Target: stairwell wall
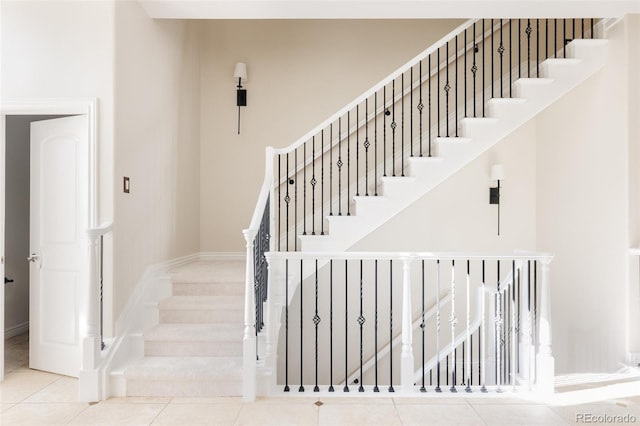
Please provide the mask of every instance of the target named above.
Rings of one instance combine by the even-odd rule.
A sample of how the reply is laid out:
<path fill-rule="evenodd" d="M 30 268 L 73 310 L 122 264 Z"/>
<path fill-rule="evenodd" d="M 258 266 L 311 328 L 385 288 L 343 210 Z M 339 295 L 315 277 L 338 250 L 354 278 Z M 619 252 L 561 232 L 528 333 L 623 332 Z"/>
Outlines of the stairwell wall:
<path fill-rule="evenodd" d="M 115 320 L 123 309 L 144 271 L 149 265 L 199 252 L 199 101 L 199 36 L 197 23 L 178 20 L 153 20 L 148 17 L 138 2 L 116 2 L 115 59 L 115 207 L 116 227 L 114 231 L 115 280 L 113 315 Z M 130 193 L 124 193 L 122 189 L 124 175 L 130 178 Z"/>
<path fill-rule="evenodd" d="M 235 21 L 209 21 L 205 23 L 201 81 L 202 89 L 201 116 L 201 238 L 200 251 L 242 252 L 246 249 L 241 231 L 248 226 L 264 176 L 265 146 L 286 147 L 290 144 L 458 25 L 460 20 L 239 20 Z M 238 109 L 235 102 L 236 80 L 232 77 L 235 62 L 246 62 L 248 70 L 248 81 L 242 85 L 248 90 L 248 105 L 241 108 L 241 134 L 237 134 Z"/>
<path fill-rule="evenodd" d="M 605 67 L 539 115 L 536 123 L 538 136 L 537 191 L 538 225 L 537 229 L 538 249 L 553 252 L 555 256 L 551 271 L 551 289 L 553 344 L 557 373 L 590 372 L 605 372 L 617 369 L 626 358 L 628 323 L 628 235 L 629 229 L 628 206 L 628 156 L 630 128 L 638 128 L 637 118 L 629 122 L 629 76 L 634 75 L 629 67 L 628 43 L 634 44 L 625 28 L 630 22 L 627 18 L 608 33 L 607 61 Z"/>

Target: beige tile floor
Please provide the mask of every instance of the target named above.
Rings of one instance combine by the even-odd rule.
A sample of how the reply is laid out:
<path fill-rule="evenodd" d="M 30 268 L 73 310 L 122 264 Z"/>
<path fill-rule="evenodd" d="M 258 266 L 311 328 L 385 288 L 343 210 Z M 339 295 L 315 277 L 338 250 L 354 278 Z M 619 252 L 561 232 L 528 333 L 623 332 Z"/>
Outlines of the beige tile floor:
<path fill-rule="evenodd" d="M 5 344 L 5 380 L 0 383 L 0 425 L 177 425 L 181 426 L 202 425 L 419 425 L 556 425 L 589 424 L 577 420 L 578 414 L 600 416 L 620 416 L 621 424 L 635 424 L 624 419 L 633 420 L 640 426 L 640 380 L 619 379 L 611 382 L 579 384 L 575 382 L 559 388 L 554 400 L 547 404 L 513 396 L 416 398 L 299 397 L 263 398 L 253 403 L 243 403 L 240 398 L 114 398 L 94 404 L 77 402 L 77 379 L 27 369 L 28 335 L 21 335 L 8 340 Z M 616 420 L 611 417 L 601 420 Z M 617 424 L 610 421 L 605 424 Z"/>

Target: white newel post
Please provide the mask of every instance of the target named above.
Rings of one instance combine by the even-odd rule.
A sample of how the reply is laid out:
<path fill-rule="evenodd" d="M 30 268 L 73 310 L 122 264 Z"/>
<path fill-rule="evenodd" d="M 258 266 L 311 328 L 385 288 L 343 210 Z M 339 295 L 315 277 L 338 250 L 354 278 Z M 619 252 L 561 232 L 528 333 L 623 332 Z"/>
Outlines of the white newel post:
<path fill-rule="evenodd" d="M 247 229 L 243 231 L 246 242 L 246 265 L 244 319 L 243 348 L 243 401 L 247 402 L 251 402 L 255 401 L 256 395 L 256 347 L 255 324 L 254 278 L 254 261 L 253 257 L 254 245 L 254 240 L 258 230 Z"/>
<path fill-rule="evenodd" d="M 541 265 L 541 282 L 540 289 L 541 293 L 540 302 L 540 317 L 538 341 L 539 343 L 538 351 L 537 382 L 536 387 L 539 392 L 549 394 L 554 393 L 554 380 L 555 366 L 551 348 L 552 340 L 551 326 L 550 305 L 550 285 L 549 274 L 551 258 L 545 258 L 540 261 Z"/>
<path fill-rule="evenodd" d="M 411 392 L 414 388 L 414 369 L 415 371 L 412 343 L 412 307 L 411 286 L 410 271 L 411 259 L 406 257 L 403 261 L 403 297 L 402 320 L 402 341 L 401 364 L 401 387 L 403 393 Z"/>
<path fill-rule="evenodd" d="M 97 241 L 101 234 L 94 229 L 87 230 L 89 257 L 88 285 L 84 307 L 84 315 L 86 319 L 85 330 L 82 339 L 81 367 L 79 377 L 79 399 L 83 401 L 96 401 L 100 400 L 100 377 L 97 369 L 100 359 L 99 307 L 99 300 L 98 287 L 99 283 L 97 262 L 98 254 L 97 247 L 98 249 Z"/>

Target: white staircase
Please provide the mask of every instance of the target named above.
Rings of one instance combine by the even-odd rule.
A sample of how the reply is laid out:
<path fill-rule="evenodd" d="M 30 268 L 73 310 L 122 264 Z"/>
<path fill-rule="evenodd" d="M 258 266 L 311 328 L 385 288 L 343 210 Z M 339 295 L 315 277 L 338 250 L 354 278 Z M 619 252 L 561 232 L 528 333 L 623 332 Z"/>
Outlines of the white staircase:
<path fill-rule="evenodd" d="M 131 364 L 124 372 L 127 396 L 238 396 L 242 394 L 242 341 L 244 302 L 244 261 L 202 261 L 178 268 L 172 272 L 172 296 L 159 302 L 159 324 L 144 333 L 144 357 Z"/>
<path fill-rule="evenodd" d="M 462 118 L 459 122 L 459 137 L 435 137 L 435 157 L 408 157 L 409 166 L 404 176 L 382 177 L 379 185 L 378 196 L 354 196 L 355 214 L 327 216 L 330 231 L 324 235 L 299 235 L 302 250 L 312 252 L 346 250 L 475 159 L 597 71 L 605 64 L 607 40 L 599 39 L 575 39 L 567 45 L 567 58 L 550 58 L 540 63 L 540 78 L 520 78 L 514 81 L 513 98 L 495 98 L 488 100 L 486 118 Z"/>

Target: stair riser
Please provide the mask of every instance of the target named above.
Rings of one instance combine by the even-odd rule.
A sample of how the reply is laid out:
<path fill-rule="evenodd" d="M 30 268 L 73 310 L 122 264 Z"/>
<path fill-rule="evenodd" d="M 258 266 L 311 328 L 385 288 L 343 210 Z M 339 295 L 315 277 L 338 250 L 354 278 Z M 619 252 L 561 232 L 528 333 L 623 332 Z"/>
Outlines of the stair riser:
<path fill-rule="evenodd" d="M 232 342 L 223 342 L 219 341 L 211 342 L 174 342 L 167 341 L 161 342 L 157 341 L 147 341 L 145 344 L 144 356 L 195 356 L 199 357 L 208 356 L 242 356 L 242 344 L 240 341 Z"/>
<path fill-rule="evenodd" d="M 237 283 L 173 283 L 173 295 L 176 296 L 243 296 L 244 292 L 244 282 L 239 282 Z"/>
<path fill-rule="evenodd" d="M 142 380 L 132 379 L 127 381 L 127 396 L 168 397 L 201 397 L 224 396 L 242 396 L 242 386 L 241 379 L 235 380 L 213 381 L 179 380 L 172 381 L 152 380 Z"/>
<path fill-rule="evenodd" d="M 160 310 L 160 322 L 163 323 L 242 323 L 244 316 L 242 310 L 235 309 L 233 310 L 225 310 L 222 309 L 218 310 Z"/>

